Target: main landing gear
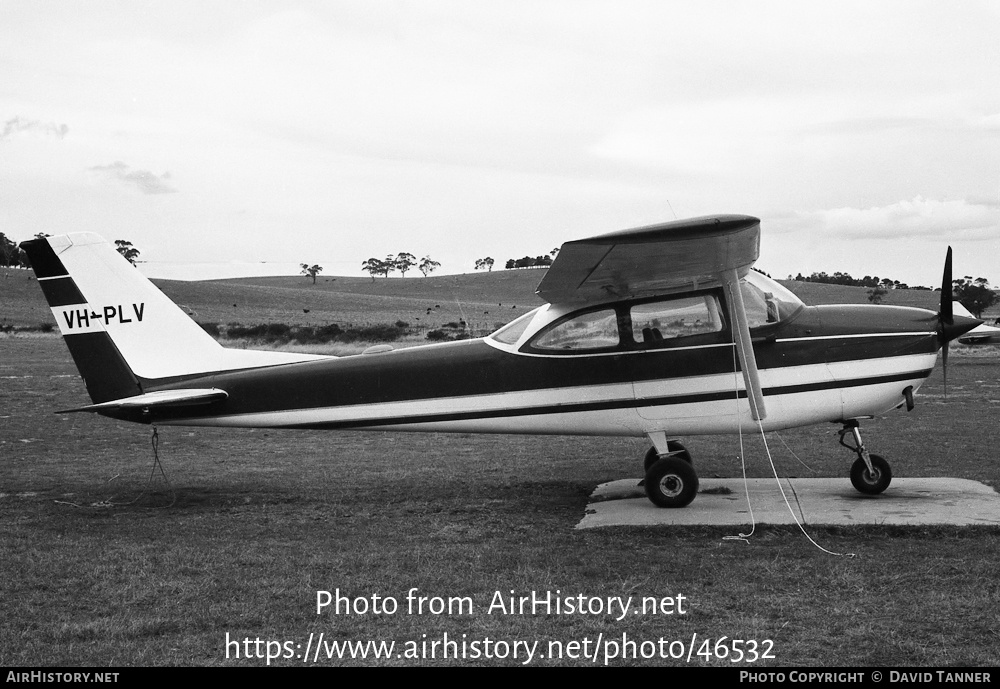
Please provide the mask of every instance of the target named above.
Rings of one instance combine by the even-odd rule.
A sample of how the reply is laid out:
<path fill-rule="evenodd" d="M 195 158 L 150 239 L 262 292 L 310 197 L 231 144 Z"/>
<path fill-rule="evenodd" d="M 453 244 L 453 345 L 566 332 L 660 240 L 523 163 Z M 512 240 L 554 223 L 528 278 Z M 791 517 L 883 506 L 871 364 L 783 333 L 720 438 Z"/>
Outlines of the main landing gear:
<path fill-rule="evenodd" d="M 850 419 L 845 422 L 843 427 L 839 432 L 839 441 L 841 445 L 856 453 L 858 458 L 852 465 L 850 475 L 852 485 L 861 493 L 872 495 L 879 494 L 886 490 L 890 484 L 892 477 L 890 465 L 882 456 L 869 453 L 862 442 L 859 429 L 859 423 L 857 419 Z M 854 444 L 850 446 L 845 440 L 846 434 L 851 434 Z"/>
<path fill-rule="evenodd" d="M 659 453 L 656 446 L 650 448 L 644 458 L 645 477 L 642 482 L 648 497 L 658 507 L 675 508 L 687 506 L 693 501 L 698 491 L 698 476 L 693 466 L 691 454 L 683 444 L 676 440 L 667 440 L 662 436 L 656 439 L 658 445 L 667 449 L 665 453 Z M 876 495 L 885 491 L 891 483 L 892 473 L 890 465 L 882 456 L 868 452 L 861 438 L 858 419 L 846 420 L 838 435 L 840 444 L 858 455 L 850 470 L 851 483 L 859 492 L 869 495 Z M 846 442 L 848 434 L 853 439 L 853 445 Z"/>
<path fill-rule="evenodd" d="M 646 454 L 644 460 L 645 477 L 642 483 L 649 498 L 656 506 L 671 508 L 684 507 L 693 501 L 698 491 L 698 477 L 693 467 L 690 453 L 679 441 L 670 440 L 666 442 L 668 451 L 664 454 L 658 453 L 654 445 Z"/>

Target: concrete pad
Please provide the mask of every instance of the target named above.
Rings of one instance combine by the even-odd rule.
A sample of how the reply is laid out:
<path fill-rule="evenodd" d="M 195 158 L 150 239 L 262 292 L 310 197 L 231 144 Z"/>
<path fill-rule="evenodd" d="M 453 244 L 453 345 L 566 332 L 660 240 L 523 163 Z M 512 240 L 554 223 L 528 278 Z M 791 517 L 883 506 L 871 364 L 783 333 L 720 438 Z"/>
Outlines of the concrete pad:
<path fill-rule="evenodd" d="M 595 489 L 583 519 L 576 529 L 630 525 L 711 525 L 738 526 L 755 524 L 794 524 L 793 514 L 804 525 L 1000 525 L 1000 493 L 979 482 L 952 478 L 896 478 L 885 492 L 876 496 L 863 495 L 855 490 L 847 478 L 805 479 L 747 479 L 705 479 L 699 481 L 699 494 L 688 507 L 677 509 L 657 508 L 649 502 L 637 479 L 627 479 L 600 485 Z"/>

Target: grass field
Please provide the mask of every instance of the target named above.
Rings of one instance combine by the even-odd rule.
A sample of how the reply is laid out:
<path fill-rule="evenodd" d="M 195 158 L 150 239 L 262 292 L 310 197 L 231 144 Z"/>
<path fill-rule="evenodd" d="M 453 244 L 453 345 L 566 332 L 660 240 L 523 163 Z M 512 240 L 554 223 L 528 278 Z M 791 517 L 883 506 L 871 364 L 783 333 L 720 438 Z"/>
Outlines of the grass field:
<path fill-rule="evenodd" d="M 520 664 L 525 657 L 482 657 L 490 638 L 495 656 L 515 642 L 538 643 L 531 665 L 594 664 L 569 653 L 596 649 L 595 641 L 666 642 L 667 655 L 696 639 L 692 659 L 610 658 L 608 665 L 733 665 L 729 658 L 707 657 L 736 639 L 773 642 L 772 655 L 753 666 L 995 666 L 1000 664 L 1000 530 L 993 528 L 822 528 L 809 533 L 825 549 L 855 557 L 824 554 L 793 528 L 758 526 L 748 542 L 724 540 L 734 530 L 706 528 L 616 528 L 576 531 L 590 492 L 601 482 L 639 474 L 645 442 L 618 439 L 163 428 L 157 448 L 170 483 L 152 473 L 151 429 L 83 414 L 55 415 L 52 410 L 87 404 L 86 393 L 58 336 L 0 338 L 0 577 L 0 666 L 263 665 L 266 652 L 297 655 L 324 634 L 320 665 Z M 914 412 L 895 411 L 863 426 L 868 447 L 888 458 L 897 476 L 954 476 L 999 485 L 997 412 L 1000 405 L 1000 355 L 954 347 L 946 401 L 939 369 L 920 391 Z M 306 281 L 211 283 L 208 298 L 193 284 L 169 283 L 165 290 L 218 322 L 235 289 L 237 309 L 287 322 L 300 309 L 336 312 L 334 297 L 350 309 L 362 287 L 389 290 L 385 284 L 327 286 L 322 280 L 314 287 Z M 684 597 L 685 614 L 593 614 L 487 614 L 494 595 L 559 593 L 560 597 Z M 778 473 L 787 476 L 846 476 L 852 456 L 837 444 L 832 424 L 769 435 Z M 701 476 L 740 476 L 736 437 L 687 438 Z M 445 297 L 408 290 L 405 309 L 394 294 L 372 292 L 372 313 L 357 305 L 357 317 L 381 323 L 446 304 Z M 352 598 L 393 597 L 400 606 L 394 614 L 316 614 L 317 591 L 337 591 Z M 414 650 L 416 658 L 325 659 L 333 641 L 394 641 L 396 655 Z M 405 596 L 414 587 L 424 596 L 470 600 L 472 607 L 453 614 L 409 614 Z M 431 643 L 447 636 L 461 643 L 479 642 L 480 657 L 431 658 Z M 746 445 L 751 476 L 771 475 L 758 439 Z M 458 292 L 459 304 L 504 302 L 492 286 L 477 297 Z M 32 319 L 32 305 L 3 305 Z M 304 664 L 296 658 L 276 658 L 272 665 Z M 314 306 L 329 291 L 329 306 Z"/>

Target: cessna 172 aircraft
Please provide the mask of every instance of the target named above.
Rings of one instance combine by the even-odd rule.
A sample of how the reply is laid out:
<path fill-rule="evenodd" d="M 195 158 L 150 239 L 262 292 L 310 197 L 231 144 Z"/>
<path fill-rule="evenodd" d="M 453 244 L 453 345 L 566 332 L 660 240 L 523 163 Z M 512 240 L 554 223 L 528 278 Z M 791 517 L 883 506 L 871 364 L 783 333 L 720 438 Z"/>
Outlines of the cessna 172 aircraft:
<path fill-rule="evenodd" d="M 760 220 L 749 216 L 722 215 L 670 222 L 565 243 L 536 291 L 546 303 L 485 338 L 344 357 L 224 349 L 99 236 L 89 233 L 35 239 L 22 243 L 94 404 L 77 409 L 129 421 L 167 425 L 632 436 L 648 438 L 652 445 L 645 459 L 645 490 L 655 505 L 681 507 L 693 501 L 699 485 L 690 455 L 677 436 L 736 432 L 755 423 L 766 431 L 824 422 L 842 423 L 840 442 L 857 456 L 850 473 L 853 485 L 866 494 L 882 493 L 892 478 L 888 462 L 865 449 L 858 421 L 913 402 L 913 394 L 934 369 L 938 350 L 979 322 L 952 314 L 950 248 L 946 264 L 940 312 L 879 305 L 806 306 L 784 287 L 751 269 L 759 254 Z"/>

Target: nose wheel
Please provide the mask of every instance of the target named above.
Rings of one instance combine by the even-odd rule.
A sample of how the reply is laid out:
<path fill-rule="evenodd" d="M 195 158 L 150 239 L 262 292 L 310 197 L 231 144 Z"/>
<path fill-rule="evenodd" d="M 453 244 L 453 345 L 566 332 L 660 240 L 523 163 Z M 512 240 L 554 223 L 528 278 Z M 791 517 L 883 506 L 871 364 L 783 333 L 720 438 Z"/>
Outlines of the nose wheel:
<path fill-rule="evenodd" d="M 652 465 L 646 473 L 644 483 L 645 490 L 650 500 L 658 507 L 671 508 L 683 507 L 693 502 L 698 490 L 698 479 L 694 468 L 687 462 L 677 457 L 668 456 L 659 459 Z"/>
<path fill-rule="evenodd" d="M 655 445 L 648 450 L 644 458 L 644 479 L 639 483 L 644 487 L 648 497 L 657 507 L 674 508 L 683 507 L 693 502 L 698 490 L 698 477 L 693 467 L 691 454 L 682 443 L 676 440 L 666 440 L 667 453 L 660 454 Z M 665 439 L 660 437 L 659 442 L 662 450 Z"/>
<path fill-rule="evenodd" d="M 870 454 L 865 447 L 861 438 L 859 428 L 859 423 L 855 418 L 846 422 L 843 428 L 839 433 L 841 445 L 856 453 L 858 457 L 852 465 L 850 473 L 851 482 L 855 489 L 864 494 L 873 495 L 879 494 L 885 491 L 891 483 L 892 475 L 890 465 L 882 456 L 875 454 Z M 849 433 L 852 438 L 854 445 L 845 442 L 845 438 Z"/>

